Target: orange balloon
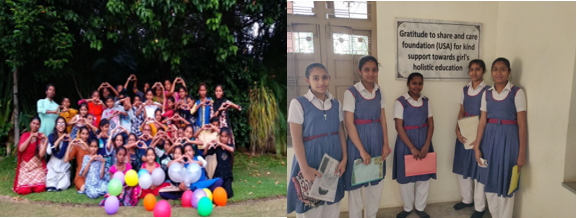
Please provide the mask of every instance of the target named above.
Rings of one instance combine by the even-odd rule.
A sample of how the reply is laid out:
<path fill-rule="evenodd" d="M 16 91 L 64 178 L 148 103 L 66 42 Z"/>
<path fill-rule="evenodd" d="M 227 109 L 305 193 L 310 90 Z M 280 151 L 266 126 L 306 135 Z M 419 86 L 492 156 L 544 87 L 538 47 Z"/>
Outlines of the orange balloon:
<path fill-rule="evenodd" d="M 157 202 L 157 201 L 154 195 L 150 193 L 146 195 L 143 201 L 145 209 L 148 211 L 153 211 L 154 208 Z"/>
<path fill-rule="evenodd" d="M 219 206 L 225 206 L 227 202 L 228 196 L 227 198 L 227 193 L 225 189 L 221 187 L 217 187 L 213 192 L 213 199 L 215 204 Z"/>

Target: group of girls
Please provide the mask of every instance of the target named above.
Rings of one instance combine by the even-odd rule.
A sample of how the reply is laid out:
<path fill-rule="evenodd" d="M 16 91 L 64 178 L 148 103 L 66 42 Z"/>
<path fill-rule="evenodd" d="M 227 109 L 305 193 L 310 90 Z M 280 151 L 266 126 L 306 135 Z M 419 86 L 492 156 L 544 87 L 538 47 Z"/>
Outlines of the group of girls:
<path fill-rule="evenodd" d="M 168 79 L 163 85 L 157 82 L 151 88 L 147 82 L 142 93 L 136 86 L 137 76 L 131 75 L 124 86 L 120 85 L 115 88 L 105 82 L 91 94 L 91 98 L 80 100 L 78 110 L 70 108 L 70 99 L 64 98 L 61 105 L 54 112 L 59 114 L 56 120 L 51 133 L 45 134 L 40 131 L 42 119 L 35 117 L 30 124 L 30 131 L 22 134 L 18 147 L 18 165 L 13 190 L 19 194 L 28 194 L 32 192 L 59 191 L 67 189 L 73 181 L 77 191 L 91 198 L 96 198 L 107 195 L 107 184 L 116 172 L 126 172 L 132 168 L 138 172 L 141 168 L 151 173 L 157 168 L 161 168 L 166 174 L 170 164 L 180 164 L 184 167 L 194 162 L 203 167 L 202 178 L 193 184 L 176 183 L 169 178 L 161 185 L 144 190 L 137 186 L 133 187 L 125 186 L 119 198 L 122 205 L 133 206 L 142 198 L 149 193 L 169 199 L 178 199 L 187 189 L 224 187 L 229 198 L 233 196 L 232 183 L 232 163 L 235 146 L 227 109 L 241 110 L 241 107 L 225 99 L 223 87 L 219 85 L 214 88 L 215 100 L 207 96 L 208 89 L 204 83 L 199 85 L 198 92 L 200 99 L 195 101 L 188 93 L 184 80 L 176 78 L 172 84 Z M 47 85 L 47 94 L 52 102 L 55 90 L 53 85 Z M 134 85 L 132 99 L 126 89 L 132 80 Z M 46 165 L 46 153 L 49 160 Z M 71 164 L 72 158 L 77 160 Z M 178 84 L 182 85 L 175 89 Z"/>
<path fill-rule="evenodd" d="M 380 68 L 377 59 L 371 56 L 360 58 L 358 72 L 362 81 L 346 89 L 343 105 L 328 92 L 330 81 L 328 71 L 322 64 L 314 63 L 306 68 L 306 82 L 310 85 L 307 93 L 291 101 L 288 118 L 295 153 L 291 175 L 291 179 L 300 174 L 310 182 L 322 176 L 317 170 L 325 153 L 340 162 L 334 175 L 340 175 L 335 201 L 313 204 L 299 192 L 297 180 L 289 179 L 287 213 L 296 212 L 297 217 L 338 217 L 340 213 L 340 202 L 347 190 L 349 198 L 349 217 L 363 217 L 362 211 L 364 206 L 364 217 L 376 217 L 384 183 L 380 180 L 352 186 L 353 161 L 360 159 L 365 166 L 379 156 L 383 164 L 383 180 L 385 173 L 385 161 L 388 155 L 393 153 L 393 179 L 399 183 L 401 197 L 404 203 L 403 211 L 397 214 L 398 218 L 405 218 L 414 210 L 420 218 L 430 217 L 425 211 L 430 179 L 436 179 L 436 173 L 413 176 L 405 176 L 405 156 L 409 155 L 418 160 L 426 158 L 429 153 L 434 151 L 432 140 L 434 125 L 430 99 L 421 94 L 424 85 L 423 76 L 419 73 L 410 74 L 407 81 L 408 91 L 396 99 L 393 106 L 394 122 L 397 133 L 394 151 L 389 147 L 383 90 L 374 82 Z M 510 83 L 511 70 L 509 60 L 499 57 L 493 63 L 490 70 L 495 85 L 487 86 L 483 81 L 483 76 L 486 71 L 485 63 L 481 60 L 474 60 L 469 63 L 469 75 L 472 81 L 460 91 L 460 109 L 458 119 L 471 116 L 480 116 L 476 141 L 468 141 L 456 126 L 456 139 L 453 172 L 457 174 L 463 200 L 454 206 L 455 210 L 475 206 L 475 211 L 471 217 L 482 217 L 485 211 L 485 200 L 488 200 L 491 217 L 512 217 L 514 191 L 508 194 L 513 167 L 517 164 L 519 170 L 525 165 L 526 137 L 526 107 L 524 91 Z M 343 126 L 347 129 L 348 138 L 345 134 Z M 473 148 L 465 149 L 464 144 Z"/>

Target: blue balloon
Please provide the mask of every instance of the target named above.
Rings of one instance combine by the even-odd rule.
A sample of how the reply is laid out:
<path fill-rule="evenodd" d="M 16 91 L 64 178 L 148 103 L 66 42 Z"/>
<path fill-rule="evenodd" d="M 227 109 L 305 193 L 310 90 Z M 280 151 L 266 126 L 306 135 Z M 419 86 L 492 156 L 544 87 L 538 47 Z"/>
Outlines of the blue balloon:
<path fill-rule="evenodd" d="M 140 171 L 138 173 L 138 178 L 140 178 L 143 173 L 147 173 L 149 172 L 145 169 L 140 169 Z"/>

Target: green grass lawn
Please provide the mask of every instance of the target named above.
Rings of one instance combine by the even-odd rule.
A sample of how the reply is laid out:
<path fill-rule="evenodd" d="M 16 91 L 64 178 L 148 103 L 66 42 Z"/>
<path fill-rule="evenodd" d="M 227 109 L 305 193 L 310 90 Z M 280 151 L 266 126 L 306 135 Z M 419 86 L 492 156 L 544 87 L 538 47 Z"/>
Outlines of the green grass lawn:
<path fill-rule="evenodd" d="M 229 203 L 238 202 L 263 198 L 281 196 L 286 196 L 287 184 L 285 176 L 287 172 L 287 167 L 283 164 L 286 157 L 282 156 L 278 157 L 273 155 L 268 155 L 252 157 L 240 152 L 236 152 L 234 159 L 233 175 L 235 179 L 233 183 L 234 197 L 228 200 Z M 19 197 L 33 201 L 45 201 L 57 203 L 97 205 L 103 198 L 91 199 L 84 195 L 78 194 L 73 183 L 69 189 L 61 192 L 54 192 L 34 193 Z M 7 157 L 0 159 L 0 195 L 16 197 L 20 195 L 16 195 L 12 190 L 16 168 L 16 157 Z M 171 202 L 172 205 L 181 205 L 180 200 Z M 141 200 L 139 205 L 143 205 Z"/>

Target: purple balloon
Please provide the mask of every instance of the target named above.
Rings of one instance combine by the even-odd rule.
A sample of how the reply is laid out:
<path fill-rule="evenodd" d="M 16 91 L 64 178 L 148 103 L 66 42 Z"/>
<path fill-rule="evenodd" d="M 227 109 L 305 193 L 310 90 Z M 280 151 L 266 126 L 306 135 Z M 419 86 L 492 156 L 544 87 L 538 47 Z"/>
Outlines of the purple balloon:
<path fill-rule="evenodd" d="M 110 196 L 106 199 L 105 204 L 105 210 L 108 215 L 112 215 L 116 213 L 118 211 L 119 205 L 119 201 L 117 197 L 115 196 Z"/>
<path fill-rule="evenodd" d="M 113 176 L 112 180 L 113 179 L 115 179 L 115 178 L 121 181 L 123 186 L 125 182 L 125 176 L 123 172 L 117 171 Z"/>
<path fill-rule="evenodd" d="M 191 203 L 194 208 L 197 208 L 198 203 L 202 197 L 206 197 L 206 192 L 202 189 L 196 189 L 193 194 L 192 198 L 191 199 Z"/>

